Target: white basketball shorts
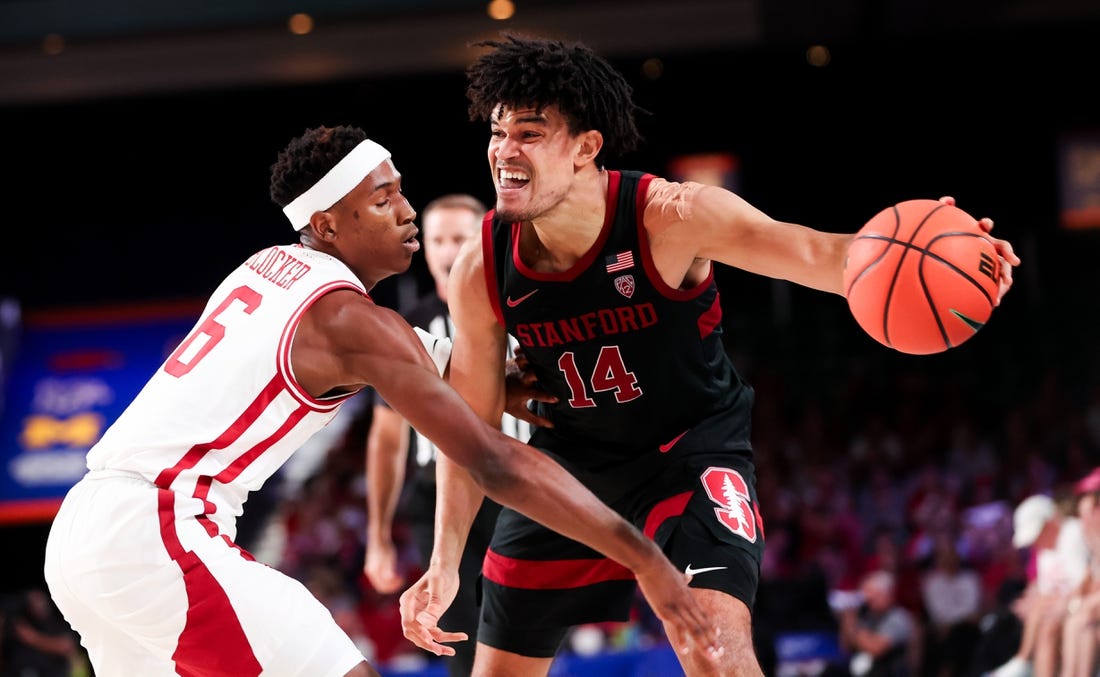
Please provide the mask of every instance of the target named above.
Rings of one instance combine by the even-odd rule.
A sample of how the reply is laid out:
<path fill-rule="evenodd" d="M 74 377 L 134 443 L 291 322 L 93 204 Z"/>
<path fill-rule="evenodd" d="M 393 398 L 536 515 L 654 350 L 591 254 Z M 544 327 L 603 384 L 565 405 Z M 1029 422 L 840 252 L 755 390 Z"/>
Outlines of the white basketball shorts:
<path fill-rule="evenodd" d="M 214 677 L 276 676 L 341 677 L 365 658 L 328 611 L 300 582 L 254 559 L 200 518 L 184 514 L 190 497 L 178 502 L 174 493 L 159 489 L 139 475 L 108 470 L 90 472 L 69 491 L 52 525 L 46 547 L 44 574 L 52 597 L 87 649 L 95 673 L 104 677 L 172 675 Z"/>

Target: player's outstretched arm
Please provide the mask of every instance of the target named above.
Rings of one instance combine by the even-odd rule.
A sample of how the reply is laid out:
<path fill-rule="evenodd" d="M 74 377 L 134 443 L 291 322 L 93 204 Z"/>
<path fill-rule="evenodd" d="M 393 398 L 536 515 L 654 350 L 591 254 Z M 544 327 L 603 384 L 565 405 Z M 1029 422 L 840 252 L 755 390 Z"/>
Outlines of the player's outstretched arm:
<path fill-rule="evenodd" d="M 655 252 L 659 268 L 675 272 L 700 259 L 716 261 L 751 272 L 838 294 L 844 294 L 842 282 L 845 258 L 854 233 L 830 233 L 805 226 L 773 219 L 731 191 L 716 186 L 702 186 L 695 195 L 689 217 L 679 220 L 666 220 L 664 233 L 651 233 L 651 237 L 662 242 L 661 249 Z M 1021 263 L 1009 241 L 990 237 L 1001 259 L 998 304 L 1012 284 L 1012 268 Z M 983 217 L 978 223 L 987 234 L 992 230 L 993 220 Z M 954 197 L 946 196 L 940 199 L 947 204 L 955 205 Z"/>
<path fill-rule="evenodd" d="M 853 234 L 828 233 L 798 224 L 774 220 L 733 192 L 714 186 L 702 186 L 695 197 L 690 217 L 672 224 L 666 240 L 680 244 L 679 256 L 689 261 L 693 258 L 716 261 L 768 277 L 786 280 L 811 288 L 842 295 L 844 259 Z"/>

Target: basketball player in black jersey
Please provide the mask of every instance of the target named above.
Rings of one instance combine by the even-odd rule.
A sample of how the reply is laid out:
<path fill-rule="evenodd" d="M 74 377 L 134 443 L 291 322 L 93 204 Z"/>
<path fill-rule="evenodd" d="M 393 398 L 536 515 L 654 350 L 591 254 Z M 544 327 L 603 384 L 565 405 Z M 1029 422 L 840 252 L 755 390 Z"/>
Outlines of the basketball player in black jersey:
<path fill-rule="evenodd" d="M 839 295 L 848 235 L 827 233 L 772 219 L 726 189 L 689 182 L 673 183 L 646 173 L 606 170 L 604 159 L 632 150 L 639 140 L 629 84 L 606 61 L 581 44 L 507 35 L 478 45 L 489 48 L 467 69 L 470 118 L 490 121 L 488 159 L 498 198 L 480 239 L 463 247 L 450 280 L 450 308 L 456 327 L 450 382 L 489 422 L 499 422 L 504 400 L 502 358 L 507 334 L 517 337 L 541 384 L 560 400 L 546 412 L 554 427 L 536 429 L 530 441 L 573 472 L 593 492 L 657 542 L 675 565 L 692 576 L 692 592 L 722 630 L 723 654 L 717 663 L 695 650 L 678 655 L 687 675 L 760 675 L 752 643 L 751 620 L 765 535 L 755 494 L 754 462 L 748 431 L 754 392 L 737 374 L 722 346 L 721 304 L 714 280 L 713 261 Z M 484 591 L 474 675 L 545 675 L 571 625 L 627 618 L 634 584 L 630 573 L 586 547 L 505 508 L 483 567 Z M 466 471 L 441 457 L 438 463 L 436 542 L 430 570 L 401 597 L 405 636 L 430 649 L 440 615 L 454 597 L 461 546 L 483 496 Z M 1011 267 L 1020 263 L 1008 242 L 994 240 L 1004 262 L 999 298 L 1011 287 Z"/>

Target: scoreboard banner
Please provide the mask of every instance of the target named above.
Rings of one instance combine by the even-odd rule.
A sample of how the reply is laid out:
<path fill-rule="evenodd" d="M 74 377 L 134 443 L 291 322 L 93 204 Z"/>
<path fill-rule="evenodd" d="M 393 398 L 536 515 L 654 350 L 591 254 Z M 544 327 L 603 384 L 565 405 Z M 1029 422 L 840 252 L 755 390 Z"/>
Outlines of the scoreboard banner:
<path fill-rule="evenodd" d="M 51 520 L 67 490 L 86 473 L 85 458 L 88 451 L 123 411 L 191 328 L 202 311 L 198 302 L 173 302 L 163 304 L 60 311 L 27 315 L 11 356 L 15 359 L 9 364 L 0 427 L 0 524 Z"/>

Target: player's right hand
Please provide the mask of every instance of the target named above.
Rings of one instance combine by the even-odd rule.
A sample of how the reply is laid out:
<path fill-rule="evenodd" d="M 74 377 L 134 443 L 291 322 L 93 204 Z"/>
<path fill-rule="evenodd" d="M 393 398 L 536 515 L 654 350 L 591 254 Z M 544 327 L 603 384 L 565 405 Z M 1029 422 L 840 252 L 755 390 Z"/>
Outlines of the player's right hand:
<path fill-rule="evenodd" d="M 639 588 L 654 612 L 662 622 L 671 645 L 681 654 L 701 653 L 711 661 L 718 661 L 724 652 L 719 640 L 719 629 L 710 621 L 688 586 L 690 577 L 675 568 L 669 560 L 662 554 L 652 558 L 652 563 L 634 572 Z"/>
<path fill-rule="evenodd" d="M 1015 252 L 1011 243 L 1006 240 L 992 237 L 991 232 L 993 228 L 993 220 L 987 216 L 978 220 L 979 227 L 988 235 L 999 257 L 999 264 L 998 293 L 993 306 L 998 306 L 1013 284 L 1013 268 L 1021 264 L 1021 260 Z M 951 196 L 943 196 L 938 200 L 946 205 L 956 206 L 956 199 Z"/>
<path fill-rule="evenodd" d="M 452 656 L 456 653 L 453 648 L 442 643 L 468 640 L 468 635 L 463 632 L 447 632 L 438 627 L 438 619 L 449 608 L 457 593 L 459 585 L 459 578 L 457 570 L 445 571 L 430 566 L 428 571 L 400 596 L 400 609 L 402 629 L 405 637 L 421 648 L 431 652 L 438 656 Z"/>
<path fill-rule="evenodd" d="M 533 401 L 551 403 L 557 402 L 558 398 L 542 390 L 539 385 L 536 373 L 532 370 L 522 349 L 516 349 L 514 357 L 506 361 L 505 370 L 505 378 L 506 396 L 505 411 L 517 419 L 527 422 L 534 426 L 552 428 L 552 421 L 535 413 L 528 405 Z"/>
<path fill-rule="evenodd" d="M 398 591 L 405 582 L 405 578 L 396 571 L 397 554 L 396 547 L 392 540 L 375 542 L 371 541 L 366 549 L 366 557 L 364 567 L 364 572 L 372 586 L 381 594 L 390 594 Z"/>

